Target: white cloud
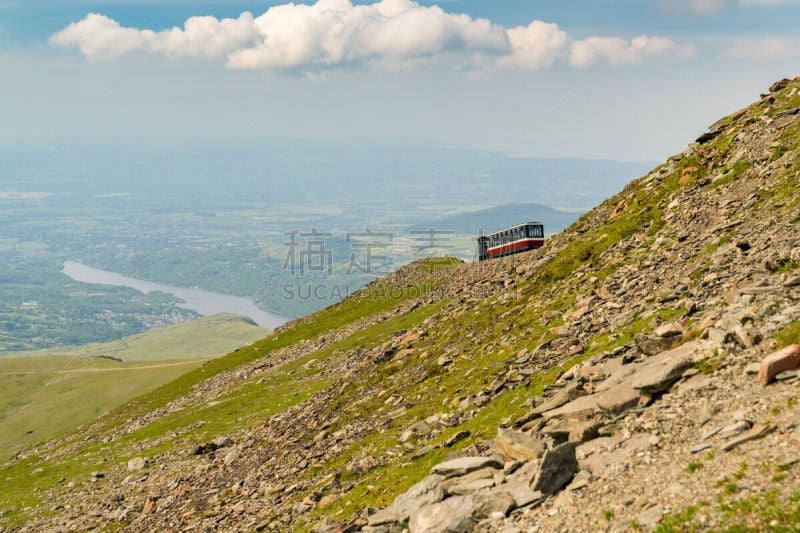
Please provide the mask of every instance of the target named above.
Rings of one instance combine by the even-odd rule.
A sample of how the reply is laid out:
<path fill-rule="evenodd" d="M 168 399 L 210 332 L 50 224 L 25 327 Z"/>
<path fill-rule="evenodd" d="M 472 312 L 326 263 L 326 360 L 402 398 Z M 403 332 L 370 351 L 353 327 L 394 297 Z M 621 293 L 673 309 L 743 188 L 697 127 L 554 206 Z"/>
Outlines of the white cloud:
<path fill-rule="evenodd" d="M 439 6 L 425 7 L 409 0 L 383 0 L 374 4 L 353 6 L 348 0 L 320 0 L 313 5 L 287 4 L 272 7 L 254 21 L 261 38 L 256 46 L 242 49 L 231 54 L 228 65 L 235 68 L 290 67 L 314 64 L 323 66 L 376 59 L 395 59 L 399 61 L 422 57 L 428 57 L 451 50 L 475 51 L 492 54 L 505 53 L 509 47 L 508 39 L 503 28 L 484 19 L 473 19 L 467 15 L 446 13 Z"/>
<path fill-rule="evenodd" d="M 350 0 L 320 0 L 310 5 L 289 3 L 271 7 L 257 18 L 246 11 L 236 18 L 190 17 L 182 26 L 158 32 L 125 27 L 104 15 L 90 14 L 53 35 L 50 42 L 58 46 L 77 49 L 90 60 L 111 60 L 130 53 L 159 54 L 172 58 L 193 57 L 224 60 L 229 68 L 245 69 L 264 68 L 298 68 L 308 72 L 344 64 L 415 65 L 421 62 L 448 63 L 454 68 L 485 68 L 489 65 L 505 68 L 535 70 L 548 67 L 560 60 L 578 68 L 601 62 L 617 66 L 636 64 L 649 59 L 685 57 L 688 49 L 666 38 L 642 36 L 628 42 L 616 37 L 590 37 L 576 42 L 555 24 L 536 20 L 525 26 L 505 28 L 488 20 L 446 12 L 438 6 L 423 6 L 411 0 L 382 0 L 366 5 L 353 5 Z"/>
<path fill-rule="evenodd" d="M 566 54 L 568 43 L 568 35 L 555 24 L 538 21 L 534 21 L 526 27 L 508 28 L 507 33 L 512 46 L 512 53 L 508 56 L 500 59 L 500 65 L 507 67 L 518 67 L 524 69 L 534 70 L 549 66 L 558 58 Z"/>
<path fill-rule="evenodd" d="M 160 53 L 172 57 L 198 57 L 211 58 L 220 57 L 256 39 L 257 35 L 254 26 L 254 19 L 250 13 L 245 12 L 237 19 L 217 19 L 213 17 L 190 17 L 185 23 L 183 28 L 174 28 L 160 32 L 123 27 L 116 21 L 100 14 L 90 14 L 80 21 L 71 24 L 51 37 L 51 42 L 60 46 L 78 48 L 84 56 L 91 60 L 115 59 L 131 52 Z"/>
<path fill-rule="evenodd" d="M 739 59 L 766 60 L 796 56 L 800 56 L 800 40 L 795 39 L 777 38 L 764 38 L 762 39 L 746 39 L 730 47 L 722 53 L 722 57 L 729 59 Z"/>
<path fill-rule="evenodd" d="M 574 42 L 570 51 L 569 60 L 570 65 L 576 68 L 583 68 L 603 61 L 613 66 L 622 66 L 638 64 L 651 59 L 660 58 L 672 60 L 685 58 L 695 54 L 692 46 L 678 44 L 670 39 L 661 37 L 649 37 L 644 35 L 636 37 L 629 41 L 616 37 L 600 37 L 594 36 Z"/>

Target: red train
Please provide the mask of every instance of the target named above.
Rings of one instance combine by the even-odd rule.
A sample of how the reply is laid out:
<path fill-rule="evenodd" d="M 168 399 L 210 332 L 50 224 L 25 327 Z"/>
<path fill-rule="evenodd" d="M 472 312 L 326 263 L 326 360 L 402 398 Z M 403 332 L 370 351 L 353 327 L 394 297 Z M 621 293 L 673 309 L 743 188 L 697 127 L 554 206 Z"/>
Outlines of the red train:
<path fill-rule="evenodd" d="M 544 231 L 543 224 L 538 222 L 528 222 L 489 234 L 478 237 L 478 257 L 479 261 L 510 255 L 542 247 L 544 243 Z"/>

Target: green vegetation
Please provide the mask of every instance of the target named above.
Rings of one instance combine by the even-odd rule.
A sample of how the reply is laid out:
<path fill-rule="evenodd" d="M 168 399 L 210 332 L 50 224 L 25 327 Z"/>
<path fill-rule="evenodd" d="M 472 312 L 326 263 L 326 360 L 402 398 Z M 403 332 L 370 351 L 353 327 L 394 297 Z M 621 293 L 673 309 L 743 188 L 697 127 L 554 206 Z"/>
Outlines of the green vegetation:
<path fill-rule="evenodd" d="M 78 479 L 93 469 L 92 457 L 112 456 L 122 461 L 137 454 L 148 456 L 206 440 L 236 429 L 250 426 L 307 399 L 331 383 L 316 362 L 334 359 L 345 350 L 358 346 L 373 346 L 390 338 L 395 331 L 415 325 L 435 311 L 438 307 L 428 306 L 360 330 L 323 352 L 309 353 L 274 370 L 269 381 L 261 382 L 254 378 L 239 383 L 223 396 L 213 402 L 182 409 L 162 417 L 110 443 L 94 441 L 59 459 L 46 460 L 36 457 L 17 462 L 0 470 L 3 476 L 15 477 L 26 471 L 41 468 L 46 475 L 31 475 L 1 496 L 0 506 L 18 508 L 37 503 L 43 490 L 61 478 Z M 167 378 L 151 385 L 158 385 L 180 376 L 100 418 L 92 427 L 95 434 L 124 426 L 128 421 L 186 395 L 193 386 L 203 380 L 264 356 L 276 350 L 391 309 L 412 298 L 417 298 L 437 287 L 434 279 L 419 284 L 393 285 L 385 280 L 379 280 L 363 291 L 339 304 L 310 316 L 295 326 L 228 355 L 201 365 L 197 362 L 174 363 L 196 367 L 193 371 L 167 375 L 154 364 L 117 362 L 105 359 L 92 359 L 104 365 L 149 366 Z M 415 278 L 423 278 L 461 263 L 452 259 L 431 259 L 418 262 Z M 33 364 L 49 363 L 52 358 L 8 359 Z M 80 434 L 76 433 L 65 437 L 65 446 L 70 446 Z M 16 512 L 9 517 L 11 524 L 24 518 Z M 96 408 L 83 419 L 88 420 L 100 413 Z M 104 380 L 96 387 L 107 389 L 109 384 Z M 96 378 L 109 373 L 86 373 Z M 112 372 L 121 376 L 124 372 Z"/>
<path fill-rule="evenodd" d="M 698 361 L 695 366 L 701 374 L 707 375 L 711 374 L 721 367 L 722 361 L 716 358 L 711 358 Z"/>
<path fill-rule="evenodd" d="M 700 506 L 692 505 L 680 512 L 665 516 L 656 529 L 655 533 L 692 532 L 698 532 L 702 530 L 700 524 L 691 524 L 700 509 Z"/>
<path fill-rule="evenodd" d="M 0 389 L 3 393 L 0 403 L 0 463 L 7 461 L 14 453 L 34 443 L 48 439 L 86 423 L 119 405 L 137 396 L 174 379 L 184 373 L 201 365 L 201 361 L 119 362 L 103 358 L 40 357 L 18 359 L 0 358 Z"/>
<path fill-rule="evenodd" d="M 775 334 L 775 338 L 778 343 L 779 347 L 783 347 L 793 344 L 800 343 L 800 320 L 796 320 Z"/>
<path fill-rule="evenodd" d="M 127 361 L 179 359 L 196 359 L 202 357 L 216 357 L 227 354 L 234 349 L 261 339 L 268 334 L 270 330 L 258 326 L 246 317 L 223 313 L 153 330 L 107 343 L 94 343 L 81 346 L 56 347 L 44 350 L 6 353 L 2 357 L 30 357 L 53 356 L 88 357 L 113 357 Z"/>
<path fill-rule="evenodd" d="M 144 295 L 132 289 L 77 283 L 60 272 L 62 262 L 45 248 L 28 249 L 25 242 L 7 242 L 0 245 L 4 260 L 0 265 L 0 353 L 33 350 L 69 345 L 81 345 L 91 342 L 107 342 L 142 332 L 154 326 L 161 326 L 197 317 L 196 313 L 177 307 L 175 298 L 160 292 Z"/>
<path fill-rule="evenodd" d="M 774 488 L 764 493 L 742 498 L 735 498 L 738 491 L 735 484 L 729 483 L 723 487 L 723 493 L 719 498 L 717 507 L 721 515 L 722 523 L 717 527 L 711 528 L 697 521 L 701 509 L 709 505 L 704 502 L 697 506 L 690 506 L 682 511 L 665 516 L 654 532 L 658 533 L 698 532 L 705 531 L 731 533 L 754 533 L 762 531 L 783 532 L 787 533 L 795 531 L 800 520 L 800 491 L 786 493 L 779 488 Z"/>
<path fill-rule="evenodd" d="M 0 478 L 19 480 L 0 496 L 0 508 L 10 510 L 0 520 L 3 526 L 16 526 L 42 510 L 42 502 L 61 478 L 80 484 L 103 463 L 121 467 L 129 457 L 179 453 L 221 434 L 265 439 L 256 445 L 271 453 L 284 443 L 278 434 L 294 433 L 316 451 L 306 455 L 291 447 L 280 451 L 281 467 L 291 468 L 292 489 L 257 486 L 254 500 L 281 489 L 281 505 L 291 506 L 310 496 L 318 505 L 290 528 L 307 532 L 322 516 L 351 517 L 368 506 L 383 506 L 429 473 L 432 466 L 448 455 L 494 437 L 497 426 L 516 421 L 561 373 L 588 358 L 626 344 L 665 321 L 678 321 L 699 303 L 681 295 L 685 289 L 637 292 L 652 309 L 626 307 L 594 337 L 580 336 L 581 346 L 558 344 L 575 313 L 577 301 L 602 290 L 600 281 L 636 261 L 649 259 L 655 247 L 683 242 L 664 219 L 668 205 L 705 187 L 726 168 L 721 154 L 731 149 L 738 122 L 713 142 L 696 147 L 693 155 L 669 163 L 671 170 L 637 181 L 577 222 L 567 237 L 553 239 L 546 258 L 534 274 L 497 262 L 504 269 L 495 276 L 490 263 L 468 270 L 452 259 L 430 259 L 414 263 L 350 296 L 338 304 L 301 319 L 259 341 L 196 368 L 102 416 L 89 427 L 69 434 L 57 444 L 45 443 L 33 455 L 0 468 Z M 762 513 L 770 514 L 770 501 L 753 500 L 753 514 L 743 510 L 747 464 L 743 463 L 712 489 L 719 497 L 719 511 L 733 528 L 764 526 Z M 719 248 L 733 241 L 735 233 L 723 233 L 705 249 L 692 240 L 692 280 L 702 280 Z M 703 503 L 665 517 L 659 531 L 703 530 Z M 449 422 L 457 415 L 458 422 L 437 424 L 425 440 L 400 441 L 401 432 L 430 417 Z M 685 476 L 712 466 L 713 450 L 687 464 Z M 251 263 L 275 260 L 275 250 L 251 250 Z M 713 373 L 720 363 L 715 356 L 696 365 L 699 372 Z M 285 509 L 267 508 L 261 521 L 282 520 Z M 731 176 L 747 172 L 751 164 L 743 159 L 730 167 Z M 351 466 L 366 455 L 377 460 L 366 471 Z M 761 474 L 780 482 L 788 469 L 780 467 Z M 151 268 L 139 251 L 132 255 L 140 269 Z M 785 510 L 798 496 L 775 496 Z M 547 343 L 561 351 L 557 359 L 548 359 Z M 333 491 L 327 483 L 334 476 L 345 488 Z M 614 509 L 604 509 L 601 516 L 610 523 L 615 518 Z M 796 337 L 792 325 L 781 333 L 789 342 Z M 461 291 L 461 283 L 474 283 L 475 291 Z M 218 494 L 220 504 L 226 504 L 231 492 Z M 284 484 L 288 476 L 283 470 L 274 477 Z M 171 262 L 166 257 L 157 265 L 161 271 Z M 286 426 L 286 415 L 298 415 Z"/>
<path fill-rule="evenodd" d="M 746 472 L 747 468 L 747 463 L 745 462 L 741 462 L 738 469 L 737 470 L 734 474 L 734 478 L 738 480 L 740 480 L 745 477 Z"/>
<path fill-rule="evenodd" d="M 109 343 L 37 352 L 21 352 L 24 358 L 0 357 L 0 387 L 4 392 L 0 405 L 0 463 L 8 460 L 13 453 L 25 447 L 75 428 L 133 398 L 171 381 L 201 364 L 200 358 L 218 357 L 245 343 L 262 338 L 268 331 L 237 315 L 221 314 L 145 333 Z"/>

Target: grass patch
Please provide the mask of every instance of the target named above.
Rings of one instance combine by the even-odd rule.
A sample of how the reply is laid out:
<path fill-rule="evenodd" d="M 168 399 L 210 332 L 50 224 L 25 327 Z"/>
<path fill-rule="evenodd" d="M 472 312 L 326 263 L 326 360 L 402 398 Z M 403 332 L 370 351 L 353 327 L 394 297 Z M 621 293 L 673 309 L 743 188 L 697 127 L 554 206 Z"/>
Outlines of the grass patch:
<path fill-rule="evenodd" d="M 796 320 L 775 334 L 775 338 L 780 348 L 790 345 L 800 343 L 800 320 Z"/>
<path fill-rule="evenodd" d="M 127 401 L 159 386 L 201 365 L 202 361 L 122 362 L 94 358 L 54 357 L 39 357 L 18 359 L 0 359 L 0 388 L 3 392 L 0 402 L 0 465 L 21 449 L 77 428 Z"/>

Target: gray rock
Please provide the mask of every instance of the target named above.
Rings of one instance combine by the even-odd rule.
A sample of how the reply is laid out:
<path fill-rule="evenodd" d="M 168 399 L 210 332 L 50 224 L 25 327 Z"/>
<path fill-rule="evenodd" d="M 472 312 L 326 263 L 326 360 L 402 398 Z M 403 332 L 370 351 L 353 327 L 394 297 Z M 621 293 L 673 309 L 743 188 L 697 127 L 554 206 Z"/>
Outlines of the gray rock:
<path fill-rule="evenodd" d="M 578 469 L 578 463 L 576 458 L 575 449 L 581 443 L 573 442 L 567 442 L 545 452 L 538 470 L 531 483 L 531 488 L 535 491 L 540 491 L 545 494 L 552 495 L 562 488 L 571 481 Z"/>
<path fill-rule="evenodd" d="M 583 388 L 583 380 L 576 380 L 563 388 L 551 398 L 518 419 L 512 425 L 516 427 L 522 426 L 534 419 L 541 417 L 543 413 L 560 407 L 586 394 Z"/>
<path fill-rule="evenodd" d="M 363 533 L 402 533 L 407 530 L 403 527 L 396 524 L 382 524 L 384 525 L 372 526 L 367 525 L 359 530 Z M 325 530 L 331 533 L 337 533 L 343 531 L 351 531 L 351 529 L 347 529 L 343 530 L 341 526 L 338 526 L 334 529 Z"/>
<path fill-rule="evenodd" d="M 544 452 L 544 443 L 540 440 L 521 432 L 515 431 L 505 428 L 498 428 L 498 433 L 493 442 L 498 450 L 506 456 L 514 460 L 527 460 L 536 459 L 542 456 Z"/>
<path fill-rule="evenodd" d="M 637 521 L 639 524 L 650 529 L 655 528 L 662 519 L 664 514 L 664 510 L 662 506 L 658 505 L 654 505 L 639 514 Z"/>
<path fill-rule="evenodd" d="M 127 469 L 132 472 L 140 470 L 146 468 L 148 464 L 148 459 L 140 457 L 136 457 L 129 460 L 127 464 Z"/>
<path fill-rule="evenodd" d="M 368 517 L 368 525 L 374 527 L 401 523 L 408 519 L 408 516 L 403 516 L 390 507 L 388 508 L 379 510 Z"/>
<path fill-rule="evenodd" d="M 501 490 L 483 490 L 472 495 L 472 499 L 473 505 L 471 514 L 474 519 L 479 520 L 491 517 L 495 513 L 501 513 L 505 516 L 516 507 L 515 499 L 507 491 Z"/>
<path fill-rule="evenodd" d="M 434 466 L 430 473 L 443 476 L 446 478 L 464 475 L 471 472 L 485 468 L 503 469 L 503 463 L 492 457 L 462 457 L 441 463 Z"/>
<path fill-rule="evenodd" d="M 212 443 L 218 448 L 221 448 L 229 446 L 233 443 L 232 439 L 226 436 L 218 436 L 213 439 Z"/>
<path fill-rule="evenodd" d="M 566 489 L 572 491 L 578 490 L 587 486 L 592 477 L 591 473 L 587 470 L 581 469 L 575 476 L 572 481 Z"/>
<path fill-rule="evenodd" d="M 637 348 L 643 353 L 647 355 L 655 355 L 671 348 L 680 342 L 682 336 L 676 336 L 662 337 L 652 333 L 640 333 L 635 340 Z"/>
<path fill-rule="evenodd" d="M 641 369 L 632 382 L 632 387 L 645 393 L 657 393 L 667 389 L 676 381 L 681 378 L 683 372 L 694 364 L 690 358 L 676 358 L 674 359 L 665 359 Z"/>
<path fill-rule="evenodd" d="M 637 369 L 631 384 L 634 389 L 647 393 L 657 393 L 665 390 L 682 376 L 684 371 L 698 361 L 704 358 L 711 350 L 711 344 L 703 341 L 692 341 L 672 349 L 648 360 Z"/>
<path fill-rule="evenodd" d="M 463 495 L 472 494 L 495 486 L 495 482 L 493 478 L 484 478 L 451 485 L 447 490 L 448 493 L 452 495 Z"/>
<path fill-rule="evenodd" d="M 470 431 L 463 430 L 455 433 L 445 442 L 445 447 L 449 447 L 462 440 L 470 436 Z"/>
<path fill-rule="evenodd" d="M 730 340 L 730 334 L 726 331 L 716 327 L 710 327 L 707 331 L 707 337 L 709 341 L 713 342 L 716 346 L 721 346 Z"/>
<path fill-rule="evenodd" d="M 411 533 L 470 533 L 477 523 L 472 516 L 473 501 L 471 496 L 455 496 L 446 500 L 419 508 L 411 517 L 409 523 L 409 529 Z"/>
<path fill-rule="evenodd" d="M 772 425 L 764 425 L 755 427 L 748 431 L 732 439 L 723 445 L 723 451 L 730 451 L 742 444 L 754 440 L 759 439 L 764 437 L 776 429 L 776 427 Z"/>
<path fill-rule="evenodd" d="M 495 481 L 495 477 L 500 471 L 493 468 L 486 468 L 474 471 L 468 474 L 461 476 L 452 477 L 442 482 L 442 486 L 445 492 L 453 494 L 451 487 L 470 483 L 481 480 L 492 480 L 493 484 Z"/>
<path fill-rule="evenodd" d="M 588 396 L 584 396 L 553 410 L 543 414 L 544 419 L 561 418 L 586 418 L 602 412 L 607 412 L 613 414 L 618 414 L 638 404 L 640 392 L 632 388 L 630 382 L 621 383 L 618 387 L 601 391 Z"/>
<path fill-rule="evenodd" d="M 414 424 L 407 429 L 400 435 L 399 440 L 402 444 L 408 441 L 413 437 L 417 435 L 425 435 L 431 432 L 431 428 L 426 422 L 422 421 Z"/>
<path fill-rule="evenodd" d="M 418 483 L 410 488 L 407 492 L 397 497 L 389 509 L 400 517 L 400 521 L 406 521 L 411 513 L 423 506 L 433 504 L 441 501 L 444 497 L 444 491 L 442 486 L 442 482 L 445 478 L 442 476 L 433 474 L 428 476 Z"/>
<path fill-rule="evenodd" d="M 578 420 L 569 420 L 551 419 L 540 431 L 540 433 L 552 437 L 556 442 L 575 441 L 587 441 L 597 437 L 599 429 L 604 425 L 602 421 L 598 419 Z"/>
<path fill-rule="evenodd" d="M 711 448 L 711 445 L 707 443 L 700 443 L 700 444 L 693 446 L 689 451 L 690 454 L 695 454 L 705 450 Z"/>
<path fill-rule="evenodd" d="M 756 363 L 752 363 L 747 365 L 745 369 L 745 373 L 749 375 L 754 375 L 758 374 L 761 366 L 761 364 L 757 362 Z"/>
<path fill-rule="evenodd" d="M 544 495 L 538 491 L 533 491 L 530 487 L 530 482 L 538 469 L 538 463 L 535 461 L 531 461 L 522 465 L 512 473 L 508 474 L 502 488 L 510 493 L 515 501 L 517 507 L 523 507 L 533 505 L 540 502 L 544 499 Z"/>

